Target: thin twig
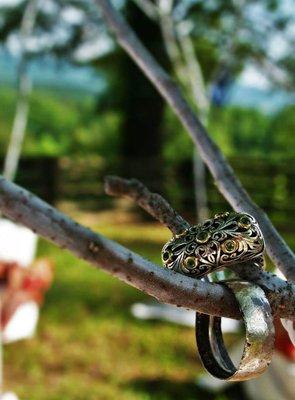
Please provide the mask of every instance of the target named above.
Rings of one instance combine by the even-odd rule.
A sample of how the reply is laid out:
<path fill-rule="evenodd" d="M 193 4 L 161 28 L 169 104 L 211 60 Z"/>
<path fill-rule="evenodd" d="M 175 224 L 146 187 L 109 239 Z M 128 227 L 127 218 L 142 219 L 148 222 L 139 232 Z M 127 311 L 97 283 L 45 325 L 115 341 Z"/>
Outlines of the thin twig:
<path fill-rule="evenodd" d="M 102 269 L 121 280 L 158 299 L 159 301 L 192 309 L 209 314 L 235 318 L 239 318 L 240 314 L 232 294 L 222 285 L 205 282 L 187 277 L 177 273 L 160 267 L 146 260 L 137 254 L 109 239 L 82 226 L 24 189 L 0 177 L 0 208 L 4 214 L 12 220 L 25 226 L 62 248 L 67 249 L 77 256 Z M 279 290 L 274 293 L 275 302 L 272 303 L 274 314 L 279 313 L 282 318 L 295 319 L 295 286 L 284 283 Z M 288 290 L 288 302 L 285 309 L 281 310 L 280 305 L 286 298 L 286 290 Z"/>
<path fill-rule="evenodd" d="M 183 219 L 169 204 L 163 197 L 156 193 L 151 193 L 140 181 L 133 179 L 128 180 L 115 176 L 109 176 L 105 178 L 105 190 L 108 195 L 115 196 L 124 196 L 136 201 L 136 203 L 164 225 L 175 235 L 182 233 L 186 229 L 190 226 L 188 222 Z"/>
<path fill-rule="evenodd" d="M 118 11 L 113 6 L 110 0 L 95 0 L 98 5 L 107 24 L 115 34 L 118 42 L 138 65 L 166 100 L 187 130 L 198 147 L 202 158 L 207 165 L 220 191 L 236 211 L 241 211 L 250 213 L 257 219 L 263 232 L 266 244 L 267 252 L 274 263 L 284 274 L 290 280 L 295 280 L 295 256 L 284 240 L 279 234 L 265 213 L 253 202 L 241 183 L 235 175 L 231 167 L 218 147 L 213 141 L 188 104 L 181 93 L 178 88 L 167 74 L 142 44 Z"/>

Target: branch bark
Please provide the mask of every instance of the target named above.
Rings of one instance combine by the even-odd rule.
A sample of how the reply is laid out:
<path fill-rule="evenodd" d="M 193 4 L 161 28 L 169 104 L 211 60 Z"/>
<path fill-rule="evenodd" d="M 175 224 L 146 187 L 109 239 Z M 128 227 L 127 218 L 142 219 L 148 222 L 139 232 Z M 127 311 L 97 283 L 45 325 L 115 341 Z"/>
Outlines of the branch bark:
<path fill-rule="evenodd" d="M 235 300 L 229 290 L 221 285 L 193 279 L 160 267 L 146 260 L 139 255 L 111 240 L 82 226 L 24 189 L 0 177 L 0 208 L 5 215 L 17 223 L 22 224 L 62 248 L 70 251 L 78 257 L 87 261 L 91 264 L 102 269 L 123 281 L 156 298 L 162 302 L 197 310 L 204 313 L 234 318 L 240 317 Z M 295 319 L 295 286 L 285 283 L 273 295 L 275 300 L 272 304 L 274 314 L 278 313 L 282 318 Z M 287 297 L 286 308 L 281 309 L 279 305 L 285 303 Z"/>
<path fill-rule="evenodd" d="M 220 285 L 195 280 L 167 270 L 148 261 L 132 251 L 109 239 L 84 227 L 63 214 L 26 190 L 0 177 L 0 208 L 5 215 L 17 223 L 22 224 L 55 244 L 63 249 L 67 249 L 78 257 L 87 261 L 91 264 L 102 269 L 126 283 L 135 287 L 156 298 L 162 302 L 198 310 L 202 312 L 236 318 L 240 316 L 235 300 L 229 291 Z"/>
<path fill-rule="evenodd" d="M 177 234 L 188 227 L 189 225 L 184 219 L 173 210 L 169 203 L 160 196 L 151 192 L 141 183 L 132 179 L 130 180 L 115 176 L 110 176 L 105 178 L 105 191 L 112 196 L 122 196 L 127 197 L 137 202 L 137 204 L 170 229 L 173 234 Z M 246 264 L 244 263 L 230 268 L 243 279 L 254 282 L 263 287 L 267 295 L 273 309 L 284 309 L 290 305 L 290 300 L 295 294 L 295 285 L 292 285 L 273 274 L 263 271 L 256 267 L 252 263 Z M 176 226 L 171 222 L 168 224 L 163 221 L 163 215 L 169 215 L 177 221 Z M 294 310 L 292 305 L 289 310 L 292 314 Z M 280 293 L 280 299 L 278 299 L 278 293 Z M 160 208 L 158 204 L 159 200 Z"/>
<path fill-rule="evenodd" d="M 200 154 L 202 158 L 207 165 L 220 191 L 235 210 L 250 213 L 257 219 L 263 232 L 266 244 L 267 252 L 274 263 L 284 274 L 290 280 L 295 280 L 295 256 L 284 240 L 279 234 L 268 217 L 252 200 L 234 173 L 231 167 L 218 147 L 211 138 L 186 101 L 178 88 L 167 74 L 146 49 L 120 14 L 113 6 L 110 0 L 95 0 L 100 9 L 105 20 L 110 29 L 114 32 L 119 43 L 138 65 L 166 100 L 186 129 L 199 149 Z"/>
<path fill-rule="evenodd" d="M 169 204 L 163 197 L 156 193 L 152 193 L 139 181 L 135 179 L 126 180 L 115 176 L 108 176 L 105 180 L 105 190 L 108 195 L 115 196 L 120 196 L 127 197 L 137 202 L 137 204 L 145 210 L 169 229 L 175 235 L 182 233 L 186 229 L 190 226 L 188 222 L 183 219 Z"/>

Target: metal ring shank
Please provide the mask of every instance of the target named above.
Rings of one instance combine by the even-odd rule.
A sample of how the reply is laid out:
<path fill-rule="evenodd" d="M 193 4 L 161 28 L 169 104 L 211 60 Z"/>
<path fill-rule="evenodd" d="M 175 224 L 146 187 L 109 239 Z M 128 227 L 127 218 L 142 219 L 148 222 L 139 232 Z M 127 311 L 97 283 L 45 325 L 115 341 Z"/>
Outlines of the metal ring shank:
<path fill-rule="evenodd" d="M 250 379 L 256 377 L 265 371 L 270 362 L 274 346 L 274 328 L 270 305 L 262 289 L 258 286 L 248 282 L 240 281 L 229 281 L 223 282 L 234 294 L 242 314 L 246 331 L 246 338 L 242 357 L 238 368 L 235 367 L 230 358 L 224 345 L 221 328 L 221 318 L 199 313 L 196 313 L 196 338 L 199 354 L 204 366 L 210 374 L 220 379 L 235 381 L 240 381 Z"/>

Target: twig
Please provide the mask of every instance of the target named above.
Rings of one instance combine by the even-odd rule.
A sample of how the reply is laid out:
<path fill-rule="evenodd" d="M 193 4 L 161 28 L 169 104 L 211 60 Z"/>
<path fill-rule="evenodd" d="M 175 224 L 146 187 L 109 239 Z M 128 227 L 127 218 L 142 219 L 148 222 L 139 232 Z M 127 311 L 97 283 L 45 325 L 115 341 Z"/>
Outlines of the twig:
<path fill-rule="evenodd" d="M 175 84 L 142 44 L 118 11 L 113 6 L 109 0 L 95 0 L 101 9 L 105 21 L 115 34 L 118 42 L 138 65 L 166 100 L 187 130 L 198 147 L 201 157 L 207 165 L 212 174 L 220 191 L 236 211 L 241 211 L 250 213 L 257 219 L 263 232 L 266 244 L 267 251 L 276 266 L 280 269 L 289 280 L 295 280 L 295 256 L 291 250 L 272 224 L 268 217 L 252 200 L 235 175 L 231 167 L 220 150 L 211 138 L 192 110 Z"/>
<path fill-rule="evenodd" d="M 137 204 L 145 210 L 156 219 L 158 220 L 169 229 L 172 233 L 176 235 L 181 233 L 190 226 L 188 222 L 183 219 L 169 204 L 163 197 L 156 193 L 152 193 L 139 181 L 135 179 L 126 180 L 116 176 L 109 176 L 105 178 L 105 189 L 106 193 L 112 196 L 125 196 L 137 202 Z"/>
<path fill-rule="evenodd" d="M 210 284 L 192 279 L 170 271 L 152 263 L 114 241 L 110 240 L 103 236 L 90 230 L 74 221 L 29 192 L 14 184 L 0 177 L 0 208 L 4 214 L 12 220 L 25 226 L 64 249 L 67 249 L 78 257 L 87 261 L 93 265 L 102 269 L 123 281 L 156 298 L 162 302 L 198 310 L 206 313 L 239 318 L 239 312 L 233 297 L 230 292 L 220 285 Z"/>
<path fill-rule="evenodd" d="M 182 228 L 180 231 L 185 229 L 190 225 L 182 219 L 166 200 L 163 199 L 160 195 L 152 193 L 139 181 L 132 179 L 130 180 L 115 176 L 110 176 L 105 178 L 105 190 L 109 195 L 116 196 L 124 196 L 136 201 L 138 205 L 144 209 L 151 215 L 165 225 L 175 234 L 179 233 L 178 227 Z M 273 274 L 263 271 L 256 267 L 251 263 L 248 265 L 244 263 L 230 268 L 242 278 L 254 282 L 263 287 L 268 297 L 273 309 L 282 309 L 289 306 L 290 298 L 295 295 L 295 285 L 292 285 Z M 163 222 L 166 215 L 170 216 L 169 220 L 172 221 L 168 224 Z M 177 222 L 176 228 L 173 224 L 174 217 Z M 281 293 L 279 302 L 276 294 Z M 292 313 L 292 307 L 288 310 Z"/>
<path fill-rule="evenodd" d="M 29 192 L 10 182 L 0 176 L 0 208 L 5 215 L 14 221 L 22 224 L 62 248 L 67 249 L 77 256 L 102 269 L 123 281 L 158 299 L 159 301 L 192 309 L 209 314 L 235 318 L 241 317 L 231 292 L 221 285 L 193 279 L 160 267 L 146 260 L 137 254 L 115 242 L 86 228 L 74 221 Z M 281 310 L 279 306 L 286 298 L 285 290 L 290 287 L 286 285 L 275 294 L 276 302 L 272 304 L 274 313 L 280 313 L 281 318 L 295 319 L 295 285 L 290 285 L 292 292 L 288 291 L 289 298 L 285 309 Z"/>

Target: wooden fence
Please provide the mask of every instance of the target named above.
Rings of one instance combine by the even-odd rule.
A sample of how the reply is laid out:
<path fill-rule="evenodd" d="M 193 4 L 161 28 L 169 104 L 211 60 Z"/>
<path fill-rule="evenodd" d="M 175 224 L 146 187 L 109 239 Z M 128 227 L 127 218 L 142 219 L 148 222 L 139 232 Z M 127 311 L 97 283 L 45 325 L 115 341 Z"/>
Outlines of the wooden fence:
<path fill-rule="evenodd" d="M 260 207 L 267 212 L 272 220 L 284 230 L 295 232 L 293 223 L 295 216 L 295 159 L 279 160 L 273 160 L 257 158 L 246 158 L 236 157 L 229 160 L 239 178 L 251 196 Z M 180 209 L 189 209 L 193 204 L 194 197 L 192 191 L 192 168 L 190 163 L 183 165 L 180 171 L 172 173 L 174 182 L 181 182 L 182 193 Z M 206 171 L 207 192 L 208 196 L 209 209 L 215 212 L 220 212 L 230 208 L 219 192 L 209 172 Z"/>
<path fill-rule="evenodd" d="M 50 203 L 57 203 L 61 201 L 68 201 L 76 203 L 82 209 L 98 210 L 112 205 L 112 200 L 103 193 L 103 176 L 107 173 L 121 173 L 117 164 L 106 165 L 101 157 L 85 157 L 73 158 L 65 157 L 60 159 L 54 158 L 25 158 L 21 160 L 19 172 L 17 178 L 17 182 L 37 194 Z M 256 158 L 240 157 L 230 159 L 231 164 L 244 185 L 256 202 L 269 214 L 271 218 L 285 230 L 294 231 L 293 224 L 295 213 L 295 159 L 275 160 Z M 192 215 L 194 211 L 194 202 L 192 168 L 191 163 L 187 162 L 175 168 L 166 169 L 163 190 L 173 205 L 180 211 Z M 218 212 L 229 208 L 217 189 L 209 173 L 207 171 L 207 187 L 210 210 Z M 160 186 L 160 182 L 153 176 L 153 186 Z M 144 168 L 144 161 L 141 168 Z"/>
<path fill-rule="evenodd" d="M 39 196 L 51 204 L 55 203 L 58 196 L 57 189 L 58 191 L 58 173 L 59 175 L 58 159 L 49 157 L 26 157 L 21 159 L 16 179 L 16 182 Z M 4 160 L 0 159 L 1 165 L 3 168 Z"/>

